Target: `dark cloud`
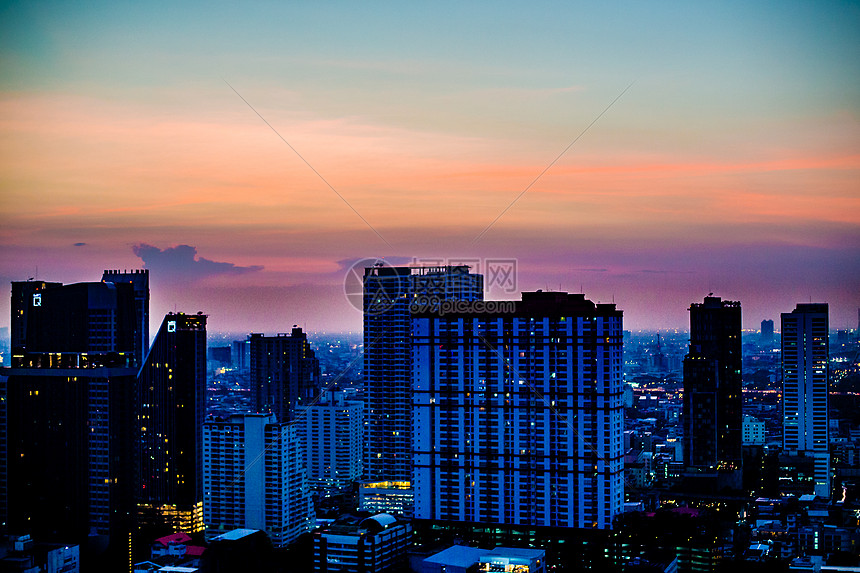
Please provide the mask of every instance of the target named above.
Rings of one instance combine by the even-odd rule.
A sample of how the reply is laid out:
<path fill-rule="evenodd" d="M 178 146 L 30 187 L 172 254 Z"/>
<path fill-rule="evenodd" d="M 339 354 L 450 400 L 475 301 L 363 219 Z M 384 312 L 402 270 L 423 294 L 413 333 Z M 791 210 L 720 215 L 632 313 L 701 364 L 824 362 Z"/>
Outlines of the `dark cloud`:
<path fill-rule="evenodd" d="M 197 248 L 189 245 L 180 245 L 163 249 L 147 244 L 140 244 L 133 247 L 133 251 L 144 263 L 145 267 L 160 276 L 190 280 L 194 280 L 217 275 L 238 275 L 262 270 L 264 266 L 256 265 L 244 267 L 227 262 L 218 262 L 197 256 Z"/>
<path fill-rule="evenodd" d="M 76 244 L 75 242 L 73 246 L 78 247 L 86 246 L 88 244 L 84 242 L 77 242 Z"/>

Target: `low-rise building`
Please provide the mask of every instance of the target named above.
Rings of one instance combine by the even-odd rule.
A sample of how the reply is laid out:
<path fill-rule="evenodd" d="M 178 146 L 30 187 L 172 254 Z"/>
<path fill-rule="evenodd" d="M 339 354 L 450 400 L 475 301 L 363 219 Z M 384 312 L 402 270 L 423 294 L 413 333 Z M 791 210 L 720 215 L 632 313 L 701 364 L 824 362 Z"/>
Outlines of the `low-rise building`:
<path fill-rule="evenodd" d="M 400 521 L 388 514 L 380 514 L 362 519 L 351 516 L 344 516 L 330 525 L 313 532 L 314 558 L 314 571 L 323 572 L 380 573 L 391 571 L 403 566 L 406 561 L 406 552 L 412 541 L 412 527 L 410 523 Z"/>

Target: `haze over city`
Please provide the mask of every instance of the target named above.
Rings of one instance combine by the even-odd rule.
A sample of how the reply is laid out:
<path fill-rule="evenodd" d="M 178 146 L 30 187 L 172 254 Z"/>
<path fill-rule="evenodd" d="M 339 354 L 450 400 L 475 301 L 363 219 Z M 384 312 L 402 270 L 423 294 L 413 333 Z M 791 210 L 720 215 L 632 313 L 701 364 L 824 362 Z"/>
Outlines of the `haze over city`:
<path fill-rule="evenodd" d="M 688 328 L 688 305 L 710 293 L 741 302 L 745 329 L 789 311 L 799 302 L 829 302 L 831 328 L 856 327 L 860 273 L 860 124 L 860 5 L 848 2 L 617 3 L 601 7 L 577 3 L 447 3 L 419 6 L 390 3 L 185 4 L 63 3 L 6 3 L 0 15 L 0 283 L 34 278 L 65 282 L 98 280 L 103 269 L 150 268 L 153 326 L 171 310 L 208 313 L 210 331 L 282 331 L 297 323 L 312 331 L 361 330 L 361 314 L 344 296 L 344 278 L 353 262 L 372 256 L 403 265 L 418 259 L 516 259 L 516 291 L 550 289 L 585 293 L 593 301 L 614 302 L 624 311 L 624 329 Z M 9 326 L 10 297 L 0 295 L 0 326 Z"/>

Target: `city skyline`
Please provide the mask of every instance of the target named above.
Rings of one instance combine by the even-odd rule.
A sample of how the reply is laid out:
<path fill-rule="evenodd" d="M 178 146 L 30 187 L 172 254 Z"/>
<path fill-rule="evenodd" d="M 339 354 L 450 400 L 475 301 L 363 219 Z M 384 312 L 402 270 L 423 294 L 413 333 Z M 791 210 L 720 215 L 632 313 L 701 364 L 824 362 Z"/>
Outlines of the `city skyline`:
<path fill-rule="evenodd" d="M 85 9 L 64 2 L 45 7 L 16 4 L 5 6 L 0 46 L 0 283 L 36 278 L 67 283 L 86 281 L 105 268 L 150 269 L 152 318 L 174 310 L 207 313 L 211 332 L 285 332 L 295 323 L 308 332 L 361 330 L 361 314 L 344 296 L 344 279 L 354 261 L 375 256 L 399 266 L 417 259 L 517 259 L 517 290 L 499 299 L 538 289 L 583 292 L 591 300 L 617 303 L 628 330 L 687 328 L 689 304 L 710 293 L 743 303 L 743 328 L 753 329 L 804 302 L 828 302 L 832 328 L 856 328 L 860 274 L 860 198 L 856 183 L 860 160 L 860 80 L 855 71 L 860 41 L 860 7 L 846 2 L 689 6 L 667 2 L 596 7 L 575 3 L 437 5 L 433 8 L 375 3 L 360 5 L 295 5 L 255 8 L 108 4 Z M 9 296 L 2 296 L 0 327 L 9 325 Z"/>

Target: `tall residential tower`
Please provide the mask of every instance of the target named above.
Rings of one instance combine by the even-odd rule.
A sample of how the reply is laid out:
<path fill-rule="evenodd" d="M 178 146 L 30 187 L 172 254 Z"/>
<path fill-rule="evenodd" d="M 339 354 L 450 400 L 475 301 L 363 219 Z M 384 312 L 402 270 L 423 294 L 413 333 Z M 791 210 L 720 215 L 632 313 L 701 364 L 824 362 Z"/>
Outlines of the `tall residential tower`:
<path fill-rule="evenodd" d="M 418 314 L 413 322 L 413 385 L 415 518 L 443 522 L 497 523 L 513 525 L 608 529 L 623 506 L 622 313 L 612 304 L 594 304 L 582 295 L 559 292 L 524 292 L 521 301 L 490 301 L 474 304 L 475 311 L 440 315 Z"/>
<path fill-rule="evenodd" d="M 814 458 L 814 494 L 828 498 L 831 494 L 830 463 L 828 432 L 828 387 L 829 319 L 827 303 L 811 304 L 797 304 L 795 310 L 781 315 L 784 428 L 784 449 L 791 454 L 798 454 Z"/>
<path fill-rule="evenodd" d="M 690 308 L 690 348 L 683 365 L 684 387 L 683 417 L 684 439 L 684 462 L 689 467 L 704 470 L 737 471 L 741 469 L 742 453 L 741 307 L 739 302 L 724 301 L 719 297 L 707 296 L 702 303 L 693 303 Z"/>
<path fill-rule="evenodd" d="M 298 327 L 294 327 L 290 335 L 266 336 L 256 333 L 250 335 L 250 364 L 251 380 L 255 410 L 259 413 L 274 413 L 279 421 L 288 421 L 293 419 L 316 400 L 320 390 L 320 371 L 319 362 L 310 346 L 306 334 Z"/>
<path fill-rule="evenodd" d="M 411 479 L 412 465 L 412 311 L 416 307 L 429 307 L 443 300 L 475 301 L 483 299 L 483 276 L 469 273 L 469 266 L 450 266 L 417 268 L 393 267 L 378 264 L 365 270 L 363 299 L 364 321 L 365 432 L 364 475 L 371 480 L 388 480 L 408 483 Z"/>

